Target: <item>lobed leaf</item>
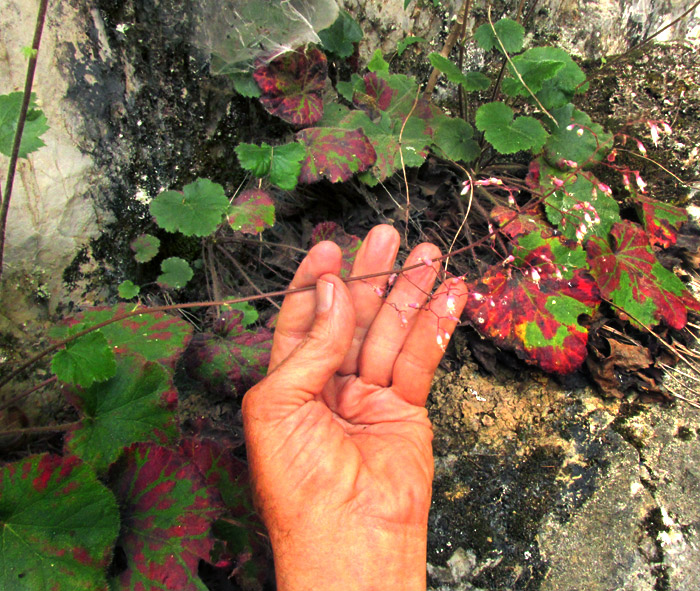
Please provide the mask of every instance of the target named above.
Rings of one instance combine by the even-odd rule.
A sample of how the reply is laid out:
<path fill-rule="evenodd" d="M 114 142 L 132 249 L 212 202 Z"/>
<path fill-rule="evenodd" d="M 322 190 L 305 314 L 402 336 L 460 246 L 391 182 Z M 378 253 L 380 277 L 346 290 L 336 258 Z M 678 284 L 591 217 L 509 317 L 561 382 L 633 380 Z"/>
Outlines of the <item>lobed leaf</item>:
<path fill-rule="evenodd" d="M 273 147 L 263 142 L 261 146 L 243 143 L 239 144 L 235 149 L 237 156 L 242 167 L 257 176 L 262 177 L 269 175 L 269 181 L 282 189 L 291 190 L 296 187 L 298 177 L 300 173 L 302 160 L 306 157 L 306 148 L 297 142 L 293 142 L 280 146 Z"/>
<path fill-rule="evenodd" d="M 76 384 L 86 388 L 96 382 L 102 382 L 114 376 L 116 371 L 116 363 L 113 350 L 104 334 L 99 329 L 68 343 L 65 348 L 57 352 L 53 357 L 50 368 L 60 381 L 70 384 Z M 73 334 L 80 331 L 76 329 Z"/>
<path fill-rule="evenodd" d="M 545 147 L 544 156 L 552 166 L 567 170 L 572 167 L 570 163 L 576 163 L 578 167 L 583 167 L 601 160 L 609 151 L 612 146 L 613 138 L 612 134 L 605 132 L 599 124 L 592 122 L 589 116 L 575 108 L 571 103 L 559 108 L 553 109 L 549 112 L 557 121 L 556 127 L 547 119 L 551 134 L 548 138 Z"/>
<path fill-rule="evenodd" d="M 586 260 L 584 251 L 579 247 L 539 232 L 522 235 L 516 242 L 514 266 L 495 265 L 489 268 L 482 278 L 468 285 L 469 294 L 465 312 L 477 330 L 501 346 L 514 350 L 525 357 L 526 361 L 536 364 L 548 372 L 564 374 L 574 371 L 581 365 L 587 354 L 587 330 L 579 324 L 578 318 L 583 314 L 592 314 L 600 301 L 597 285 L 585 271 Z"/>
<path fill-rule="evenodd" d="M 162 261 L 161 266 L 162 273 L 157 277 L 157 281 L 160 286 L 166 288 L 179 289 L 184 287 L 189 281 L 193 277 L 194 273 L 189 264 L 184 259 L 177 257 L 170 257 Z"/>
<path fill-rule="evenodd" d="M 112 549 L 119 531 L 119 511 L 113 494 L 99 481 L 91 468 L 74 456 L 66 457 L 44 454 L 3 465 L 0 471 L 0 588 L 10 591 L 33 591 L 41 589 L 51 589 L 56 591 L 107 590 L 106 569 L 112 557 Z"/>
<path fill-rule="evenodd" d="M 325 178 L 333 183 L 347 181 L 356 173 L 365 171 L 375 163 L 377 157 L 374 148 L 361 129 L 351 130 L 336 128 L 317 127 L 304 129 L 296 134 L 296 140 L 306 146 L 307 156 L 303 163 L 299 177 L 299 182 L 309 184 Z"/>
<path fill-rule="evenodd" d="M 610 233 L 611 241 L 593 236 L 586 246 L 591 273 L 598 283 L 603 297 L 610 300 L 615 306 L 616 312 L 622 319 L 629 320 L 635 325 L 650 328 L 664 322 L 672 328 L 680 330 L 686 325 L 688 310 L 700 311 L 700 303 L 689 294 L 682 281 L 658 262 L 653 252 L 648 238 L 643 229 L 632 222 L 624 221 L 614 225 Z"/>
<path fill-rule="evenodd" d="M 524 40 L 525 28 L 519 23 L 507 18 L 503 18 L 496 22 L 492 28 L 490 23 L 485 23 L 478 27 L 474 34 L 474 38 L 478 45 L 485 51 L 489 51 L 495 48 L 502 52 L 501 46 L 498 42 L 499 39 L 508 54 L 512 54 L 521 51 Z"/>
<path fill-rule="evenodd" d="M 478 144 L 473 138 L 473 128 L 467 122 L 460 118 L 452 118 L 444 116 L 435 119 L 434 126 L 433 139 L 434 145 L 440 149 L 446 158 L 456 161 L 462 161 L 469 162 L 474 160 L 479 156 L 480 152 Z"/>
<path fill-rule="evenodd" d="M 688 219 L 688 214 L 685 209 L 676 207 L 666 203 L 660 202 L 635 191 L 632 200 L 652 246 L 656 245 L 667 248 L 677 243 L 677 232 Z"/>
<path fill-rule="evenodd" d="M 347 277 L 350 273 L 357 253 L 363 241 L 355 235 L 346 233 L 339 225 L 334 222 L 323 222 L 316 225 L 312 232 L 309 247 L 312 247 L 322 241 L 326 240 L 334 242 L 341 248 L 342 256 L 341 277 Z"/>
<path fill-rule="evenodd" d="M 411 45 L 419 43 L 424 43 L 428 40 L 419 36 L 408 36 L 403 39 L 397 43 L 397 55 L 401 56 L 406 49 Z"/>
<path fill-rule="evenodd" d="M 389 69 L 389 63 L 384 60 L 381 49 L 377 49 L 370 60 L 367 65 L 367 69 L 371 72 L 379 72 L 388 73 Z"/>
<path fill-rule="evenodd" d="M 137 237 L 130 245 L 131 250 L 135 253 L 134 257 L 137 262 L 141 263 L 145 263 L 153 259 L 158 253 L 160 246 L 160 240 L 156 237 L 146 233 L 144 233 Z"/>
<path fill-rule="evenodd" d="M 265 229 L 273 226 L 275 222 L 275 207 L 272 199 L 268 192 L 260 189 L 250 189 L 243 192 L 235 198 L 229 210 L 228 217 L 228 222 L 234 231 L 235 230 L 250 234 L 261 234 Z"/>
<path fill-rule="evenodd" d="M 126 280 L 119 284 L 118 289 L 119 296 L 124 299 L 131 299 L 137 296 L 140 292 L 140 287 L 129 280 Z"/>
<path fill-rule="evenodd" d="M 347 58 L 354 54 L 355 48 L 355 44 L 360 42 L 364 36 L 361 28 L 348 12 L 340 9 L 337 20 L 329 27 L 317 33 L 324 49 L 336 55 L 341 58 Z"/>
<path fill-rule="evenodd" d="M 325 55 L 318 48 L 308 47 L 284 53 L 268 63 L 259 62 L 252 75 L 263 93 L 258 98 L 267 111 L 294 125 L 301 126 L 309 126 L 317 122 L 323 116 L 323 106 L 322 93 L 327 79 L 327 61 Z"/>
<path fill-rule="evenodd" d="M 186 347 L 191 335 L 192 329 L 191 325 L 180 318 L 161 312 L 149 312 L 106 325 L 99 329 L 106 338 L 111 348 L 116 352 L 135 353 L 150 361 L 156 361 L 173 368 L 180 354 Z M 109 320 L 132 309 L 133 305 L 122 303 L 110 308 L 101 307 L 90 309 L 67 320 L 61 325 L 54 326 L 50 332 L 51 338 L 62 339 L 69 335 Z"/>
<path fill-rule="evenodd" d="M 9 94 L 0 95 L 0 152 L 6 156 L 11 157 L 24 92 L 14 92 Z M 29 107 L 23 129 L 18 156 L 22 158 L 27 158 L 28 154 L 46 145 L 40 137 L 49 129 L 46 118 L 41 110 L 36 107 L 36 95 L 32 93 L 30 99 Z"/>
<path fill-rule="evenodd" d="M 160 227 L 170 232 L 179 232 L 187 236 L 208 236 L 216 230 L 228 208 L 229 203 L 222 186 L 207 179 L 200 178 L 184 187 L 183 192 L 175 191 L 165 191 L 154 198 L 149 207 L 151 213 Z"/>
<path fill-rule="evenodd" d="M 471 72 L 464 74 L 458 66 L 448 59 L 444 57 L 439 53 L 433 52 L 428 57 L 432 66 L 445 74 L 449 82 L 462 85 L 467 92 L 469 92 L 488 89 L 491 82 L 489 78 L 480 72 Z"/>
<path fill-rule="evenodd" d="M 538 120 L 527 116 L 520 116 L 513 120 L 513 110 L 502 102 L 492 102 L 481 106 L 477 111 L 475 119 L 476 128 L 484 132 L 486 140 L 493 145 L 494 149 L 502 154 L 511 154 L 523 150 L 538 151 L 544 144 L 547 138 L 547 133 Z"/>
<path fill-rule="evenodd" d="M 137 442 L 151 441 L 164 444 L 177 438 L 178 430 L 173 411 L 177 400 L 177 392 L 168 373 L 161 365 L 132 356 L 121 356 L 115 376 L 106 382 L 84 390 L 76 390 L 68 394 L 68 399 L 77 409 L 81 417 L 81 425 L 69 431 L 64 443 L 66 449 L 93 467 L 98 474 L 104 475 L 109 467 L 119 456 L 123 448 Z"/>
<path fill-rule="evenodd" d="M 176 451 L 149 443 L 138 443 L 129 447 L 110 471 L 110 484 L 118 499 L 123 515 L 121 531 L 117 544 L 126 555 L 126 569 L 111 580 L 112 588 L 133 591 L 148 589 L 183 591 L 191 590 L 206 591 L 206 587 L 197 575 L 199 560 L 208 560 L 215 541 L 210 530 L 210 524 L 223 513 L 224 507 L 219 495 L 206 485 L 204 478 L 188 457 Z"/>
<path fill-rule="evenodd" d="M 272 340 L 272 333 L 264 328 L 246 329 L 244 325 L 244 313 L 237 310 L 223 311 L 221 320 L 217 324 L 216 331 L 199 333 L 194 336 L 183 358 L 185 369 L 191 378 L 200 382 L 210 391 L 231 396 L 237 395 L 242 396 L 247 390 L 264 377 L 269 363 Z"/>
<path fill-rule="evenodd" d="M 503 233 L 512 239 L 527 234 L 538 232 L 541 236 L 550 237 L 553 232 L 539 208 L 535 208 L 524 211 L 518 211 L 502 206 L 495 206 L 490 213 L 490 219 L 498 225 Z"/>

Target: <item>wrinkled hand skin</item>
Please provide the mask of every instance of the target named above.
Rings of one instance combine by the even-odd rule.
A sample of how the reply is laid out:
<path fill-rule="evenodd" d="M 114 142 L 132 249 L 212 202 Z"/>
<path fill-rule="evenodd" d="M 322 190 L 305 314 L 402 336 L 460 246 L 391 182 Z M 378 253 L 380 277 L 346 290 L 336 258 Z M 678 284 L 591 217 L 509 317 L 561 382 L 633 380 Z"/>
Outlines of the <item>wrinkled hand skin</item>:
<path fill-rule="evenodd" d="M 341 251 L 333 242 L 320 242 L 305 257 L 289 287 L 316 285 L 316 289 L 287 295 L 278 318 L 268 376 L 248 392 L 242 401 L 245 435 L 256 504 L 270 534 L 279 591 L 344 590 L 425 590 L 427 525 L 433 475 L 432 432 L 425 405 L 433 375 L 443 353 L 436 340 L 438 325 L 442 333 L 452 333 L 456 322 L 447 316 L 459 316 L 466 301 L 466 287 L 458 279 L 448 279 L 432 296 L 428 310 L 408 307 L 409 303 L 425 305 L 436 281 L 439 263 L 425 264 L 399 275 L 386 300 L 375 292 L 387 288 L 388 275 L 346 284 L 340 279 Z M 392 269 L 401 239 L 391 226 L 373 227 L 357 254 L 351 276 L 367 275 Z M 438 247 L 425 243 L 414 248 L 404 267 L 439 257 Z M 447 292 L 454 297 L 454 314 L 447 312 Z M 397 308 L 405 311 L 404 324 Z"/>

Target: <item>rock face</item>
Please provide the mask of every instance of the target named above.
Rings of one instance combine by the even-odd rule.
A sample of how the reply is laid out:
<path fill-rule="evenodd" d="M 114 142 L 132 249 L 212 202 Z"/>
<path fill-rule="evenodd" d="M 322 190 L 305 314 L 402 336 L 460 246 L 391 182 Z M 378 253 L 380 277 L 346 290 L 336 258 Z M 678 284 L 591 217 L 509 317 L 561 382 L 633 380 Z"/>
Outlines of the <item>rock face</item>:
<path fill-rule="evenodd" d="M 700 446 L 700 412 L 686 405 L 650 405 L 606 400 L 585 388 L 568 392 L 549 379 L 535 374 L 526 378 L 521 374 L 499 379 L 481 377 L 469 361 L 459 369 L 437 377 L 428 407 L 435 428 L 436 474 L 429 530 L 429 590 L 472 590 L 607 591 L 618 588 L 628 591 L 687 590 L 700 588 Z"/>

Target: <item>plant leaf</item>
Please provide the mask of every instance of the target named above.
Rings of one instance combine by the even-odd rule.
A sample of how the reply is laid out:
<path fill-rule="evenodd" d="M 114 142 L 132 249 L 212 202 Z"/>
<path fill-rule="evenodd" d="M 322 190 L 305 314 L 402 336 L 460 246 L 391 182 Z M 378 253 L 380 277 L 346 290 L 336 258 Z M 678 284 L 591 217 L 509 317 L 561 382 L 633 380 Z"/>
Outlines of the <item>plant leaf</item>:
<path fill-rule="evenodd" d="M 363 33 L 361 28 L 348 12 L 340 9 L 338 17 L 332 25 L 318 33 L 319 38 L 324 49 L 336 55 L 341 58 L 347 58 L 354 54 L 355 47 L 354 43 L 359 43 L 363 37 Z"/>
<path fill-rule="evenodd" d="M 598 283 L 603 297 L 612 301 L 616 307 L 616 313 L 623 319 L 629 319 L 635 326 L 654 327 L 663 321 L 672 328 L 679 330 L 685 326 L 687 319 L 687 310 L 700 311 L 700 305 L 686 289 L 682 281 L 658 262 L 651 248 L 648 237 L 640 226 L 627 220 L 614 225 L 610 233 L 612 239 L 611 243 L 600 237 L 592 237 L 586 247 L 591 273 Z"/>
<path fill-rule="evenodd" d="M 0 95 L 0 152 L 10 158 L 23 98 L 23 92 L 14 92 L 9 94 Z M 18 157 L 27 158 L 28 154 L 37 150 L 45 145 L 40 137 L 49 129 L 46 118 L 41 110 L 36 107 L 36 95 L 32 92 L 22 135 Z"/>
<path fill-rule="evenodd" d="M 223 513 L 223 505 L 218 495 L 206 485 L 198 469 L 183 454 L 149 443 L 138 443 L 129 447 L 110 471 L 110 484 L 118 499 L 123 515 L 121 534 L 117 543 L 124 551 L 127 563 L 126 570 L 112 580 L 112 587 L 127 590 L 154 589 L 180 591 L 185 590 L 207 591 L 197 574 L 199 559 L 208 560 L 214 543 L 210 530 L 210 524 Z"/>
<path fill-rule="evenodd" d="M 615 222 L 620 221 L 619 206 L 616 200 L 612 197 L 608 188 L 604 185 L 591 173 L 586 171 L 567 172 L 548 166 L 541 157 L 531 165 L 527 183 L 538 194 L 546 195 L 545 201 L 545 209 L 548 220 L 568 239 L 581 242 L 593 235 L 606 237 Z"/>
<path fill-rule="evenodd" d="M 176 289 L 183 288 L 189 281 L 193 277 L 194 273 L 189 264 L 184 259 L 177 257 L 170 257 L 162 261 L 161 266 L 162 273 L 157 277 L 158 284 L 162 287 Z"/>
<path fill-rule="evenodd" d="M 573 247 L 556 237 L 549 237 L 537 231 L 520 237 L 516 242 L 514 266 L 494 265 L 488 269 L 482 278 L 468 285 L 470 294 L 464 311 L 478 331 L 493 339 L 498 345 L 514 350 L 525 357 L 526 361 L 536 364 L 548 372 L 565 374 L 576 370 L 586 358 L 587 330 L 578 323 L 580 314 L 591 314 L 601 300 L 596 284 L 585 271 L 586 261 L 585 254 L 579 246 Z"/>
<path fill-rule="evenodd" d="M 229 210 L 228 217 L 228 221 L 234 231 L 235 230 L 250 234 L 261 234 L 265 229 L 273 226 L 275 222 L 275 207 L 272 199 L 268 192 L 260 189 L 250 189 L 243 192 L 235 198 Z"/>
<path fill-rule="evenodd" d="M 676 207 L 666 203 L 660 202 L 637 192 L 631 197 L 652 246 L 657 245 L 667 248 L 675 244 L 677 240 L 677 232 L 683 223 L 688 220 L 688 214 L 685 209 Z"/>
<path fill-rule="evenodd" d="M 524 211 L 518 211 L 502 206 L 495 206 L 490 213 L 490 219 L 498 225 L 503 233 L 512 239 L 522 235 L 536 232 L 545 237 L 550 237 L 552 234 L 552 230 L 538 207 Z"/>
<path fill-rule="evenodd" d="M 419 43 L 424 43 L 428 40 L 419 36 L 408 36 L 403 39 L 397 43 L 397 55 L 401 56 L 406 49 L 411 45 Z"/>
<path fill-rule="evenodd" d="M 191 378 L 200 382 L 210 391 L 231 396 L 237 395 L 241 396 L 251 387 L 265 376 L 269 359 L 272 342 L 272 333 L 264 328 L 246 329 L 243 322 L 244 314 L 237 310 L 228 310 L 223 312 L 217 324 L 216 332 L 197 333 L 193 338 L 183 358 L 186 371 Z"/>
<path fill-rule="evenodd" d="M 500 154 L 511 154 L 523 150 L 531 150 L 535 152 L 541 148 L 547 139 L 547 134 L 541 123 L 532 117 L 522 116 L 513 120 L 513 110 L 502 102 L 492 102 L 481 106 L 477 111 L 475 119 L 476 127 L 485 133 L 485 137 Z"/>
<path fill-rule="evenodd" d="M 347 277 L 351 271 L 357 253 L 363 241 L 355 235 L 346 233 L 339 225 L 334 222 L 322 222 L 315 226 L 312 232 L 309 246 L 310 248 L 322 241 L 326 240 L 334 242 L 340 247 L 342 252 L 341 277 Z"/>
<path fill-rule="evenodd" d="M 131 250 L 135 253 L 134 257 L 137 262 L 141 263 L 145 263 L 153 259 L 158 253 L 160 246 L 160 240 L 156 237 L 146 233 L 137 237 L 130 245 Z"/>
<path fill-rule="evenodd" d="M 191 335 L 192 329 L 191 325 L 178 317 L 161 312 L 149 312 L 132 317 L 104 326 L 98 330 L 106 337 L 111 348 L 116 352 L 135 353 L 150 361 L 156 361 L 173 368 L 180 354 L 186 347 Z M 108 308 L 101 307 L 88 310 L 64 321 L 63 325 L 55 325 L 50 332 L 50 336 L 55 339 L 62 339 L 68 335 L 109 320 L 132 309 L 133 305 L 122 303 L 114 307 Z"/>
<path fill-rule="evenodd" d="M 216 230 L 228 208 L 229 202 L 222 186 L 207 179 L 200 178 L 184 187 L 183 192 L 175 191 L 165 191 L 153 199 L 150 205 L 150 212 L 155 218 L 158 225 L 169 232 L 179 232 L 187 236 L 208 236 Z"/>
<path fill-rule="evenodd" d="M 240 303 L 226 304 L 223 309 L 237 310 L 243 313 L 241 321 L 244 327 L 248 327 L 258 321 L 259 315 L 255 307 L 248 302 L 238 302 Z M 220 319 L 224 319 L 223 315 Z M 213 332 L 217 332 L 216 328 Z"/>
<path fill-rule="evenodd" d="M 461 161 L 469 162 L 474 160 L 479 156 L 480 150 L 477 142 L 473 139 L 473 128 L 467 122 L 460 118 L 452 118 L 444 116 L 435 119 L 433 126 L 434 128 L 433 139 L 434 144 L 442 151 L 446 158 L 456 161 Z"/>
<path fill-rule="evenodd" d="M 308 47 L 285 53 L 268 63 L 259 63 L 253 73 L 255 80 L 262 92 L 259 100 L 267 111 L 294 125 L 301 126 L 309 126 L 317 122 L 323 116 L 323 104 L 322 95 L 327 76 L 327 61 L 325 55 L 318 48 Z"/>
<path fill-rule="evenodd" d="M 78 589 L 102 590 L 108 588 L 105 572 L 111 558 L 113 545 L 119 532 L 119 511 L 113 494 L 97 478 L 92 469 L 77 458 L 43 454 L 4 465 L 0 469 L 0 513 L 2 520 L 0 535 L 0 588 L 15 591 L 50 589 L 58 591 L 72 591 Z"/>
<path fill-rule="evenodd" d="M 261 146 L 242 143 L 235 148 L 236 153 L 243 168 L 250 171 L 256 176 L 263 177 L 269 174 L 269 181 L 282 189 L 289 190 L 295 189 L 302 165 L 301 161 L 306 157 L 306 148 L 297 142 L 293 142 L 280 146 L 273 147 L 263 142 Z"/>
<path fill-rule="evenodd" d="M 565 162 L 575 162 L 580 167 L 600 161 L 609 151 L 612 146 L 613 138 L 612 134 L 608 133 L 598 124 L 591 121 L 590 117 L 577 109 L 571 103 L 559 108 L 553 109 L 549 112 L 557 121 L 556 127 L 547 119 L 551 134 L 548 138 L 545 147 L 544 156 L 551 165 L 566 170 L 571 166 Z"/>
<path fill-rule="evenodd" d="M 65 448 L 92 466 L 99 475 L 104 475 L 111 464 L 116 461 L 123 448 L 137 442 L 151 441 L 163 444 L 174 440 L 179 434 L 173 411 L 177 400 L 177 393 L 168 373 L 161 365 L 132 356 L 121 356 L 115 376 L 106 382 L 81 391 L 76 390 L 68 394 L 68 400 L 80 411 L 81 425 L 69 432 L 65 440 Z"/>
<path fill-rule="evenodd" d="M 131 299 L 137 296 L 140 292 L 140 286 L 136 285 L 130 280 L 126 280 L 119 284 L 118 289 L 119 296 L 124 299 Z"/>
<path fill-rule="evenodd" d="M 433 52 L 428 57 L 432 66 L 445 74 L 449 82 L 462 85 L 467 92 L 484 90 L 489 87 L 491 82 L 489 78 L 480 72 L 471 72 L 464 74 L 456 64 L 444 57 L 439 53 Z"/>
<path fill-rule="evenodd" d="M 489 51 L 495 47 L 500 53 L 502 51 L 495 34 L 493 30 L 494 28 L 502 44 L 508 54 L 518 53 L 522 49 L 525 31 L 523 26 L 515 21 L 507 18 L 503 18 L 496 22 L 492 29 L 491 24 L 487 22 L 478 27 L 474 34 L 474 38 L 478 45 L 485 51 Z"/>
<path fill-rule="evenodd" d="M 383 55 L 381 49 L 377 49 L 370 60 L 367 65 L 367 69 L 371 72 L 381 72 L 388 73 L 389 69 L 389 64 L 384 60 Z"/>
<path fill-rule="evenodd" d="M 303 163 L 298 182 L 309 184 L 325 178 L 333 183 L 347 181 L 356 173 L 365 171 L 376 162 L 376 154 L 374 148 L 361 129 L 349 130 L 338 128 L 315 127 L 302 130 L 296 134 L 296 140 L 306 146 L 307 156 Z"/>
<path fill-rule="evenodd" d="M 105 336 L 99 329 L 68 343 L 65 348 L 57 352 L 52 359 L 51 369 L 60 381 L 85 387 L 89 386 L 96 382 L 102 382 L 114 376 L 116 371 L 116 363 L 114 353 Z"/>

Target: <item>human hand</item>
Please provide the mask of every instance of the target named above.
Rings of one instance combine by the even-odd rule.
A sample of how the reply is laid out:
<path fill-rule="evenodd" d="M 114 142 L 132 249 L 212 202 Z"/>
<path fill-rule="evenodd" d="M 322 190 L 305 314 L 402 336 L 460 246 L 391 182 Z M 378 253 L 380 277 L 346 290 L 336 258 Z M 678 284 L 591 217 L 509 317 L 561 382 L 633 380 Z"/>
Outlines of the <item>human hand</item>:
<path fill-rule="evenodd" d="M 466 287 L 459 279 L 449 279 L 430 297 L 440 264 L 430 262 L 441 254 L 433 244 L 421 244 L 409 255 L 404 268 L 426 261 L 423 265 L 400 274 L 386 299 L 376 295 L 387 289 L 388 275 L 346 284 L 339 278 L 341 250 L 330 241 L 315 245 L 300 265 L 290 287 L 316 286 L 315 291 L 298 292 L 286 296 L 276 326 L 268 376 L 244 396 L 243 411 L 246 443 L 256 503 L 269 532 L 274 554 L 279 591 L 314 590 L 425 589 L 427 522 L 433 474 L 432 429 L 424 407 L 435 370 L 443 354 L 436 337 L 451 334 L 466 300 Z M 392 270 L 399 245 L 399 234 L 389 226 L 373 227 L 358 252 L 351 277 Z"/>

